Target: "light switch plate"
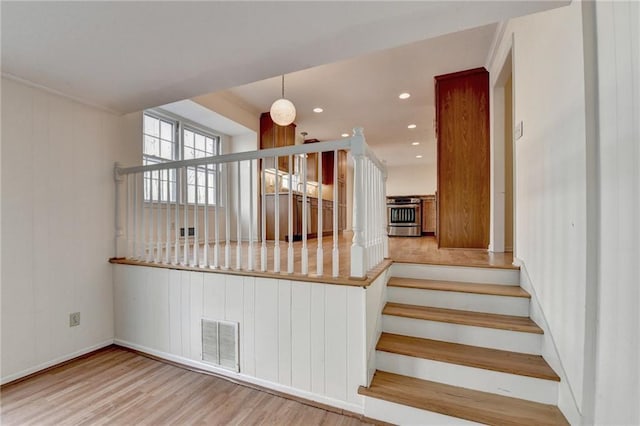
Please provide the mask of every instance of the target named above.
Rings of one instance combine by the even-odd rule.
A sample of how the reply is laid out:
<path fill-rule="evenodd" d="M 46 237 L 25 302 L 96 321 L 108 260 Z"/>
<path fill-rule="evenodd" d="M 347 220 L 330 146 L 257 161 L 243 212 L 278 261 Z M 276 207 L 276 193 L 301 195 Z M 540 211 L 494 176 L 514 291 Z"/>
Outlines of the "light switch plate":
<path fill-rule="evenodd" d="M 518 121 L 515 126 L 514 133 L 514 140 L 516 140 L 520 139 L 523 135 L 523 121 Z"/>

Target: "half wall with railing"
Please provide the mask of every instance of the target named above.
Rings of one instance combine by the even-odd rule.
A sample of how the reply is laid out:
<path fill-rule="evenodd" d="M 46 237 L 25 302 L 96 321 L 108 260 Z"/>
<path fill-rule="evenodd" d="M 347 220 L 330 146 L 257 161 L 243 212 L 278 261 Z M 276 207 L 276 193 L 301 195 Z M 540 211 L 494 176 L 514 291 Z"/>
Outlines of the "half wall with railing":
<path fill-rule="evenodd" d="M 368 271 L 380 264 L 388 254 L 386 226 L 385 168 L 367 145 L 361 128 L 355 128 L 352 137 L 334 141 L 283 147 L 142 166 L 126 167 L 116 163 L 114 172 L 116 187 L 116 257 L 146 263 L 231 271 L 257 272 L 322 277 L 366 278 Z M 338 152 L 350 151 L 353 162 L 352 234 L 342 230 L 337 184 L 324 185 L 323 170 L 333 171 L 333 183 L 338 181 Z M 308 182 L 309 158 L 314 158 L 317 175 L 317 185 Z M 322 161 L 334 161 L 333 167 L 323 167 Z"/>

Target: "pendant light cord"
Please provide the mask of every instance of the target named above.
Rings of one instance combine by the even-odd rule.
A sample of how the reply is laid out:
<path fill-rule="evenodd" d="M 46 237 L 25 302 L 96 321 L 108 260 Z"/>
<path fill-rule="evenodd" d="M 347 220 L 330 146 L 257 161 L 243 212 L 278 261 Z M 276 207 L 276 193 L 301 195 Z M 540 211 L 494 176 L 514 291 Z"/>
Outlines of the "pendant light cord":
<path fill-rule="evenodd" d="M 282 75 L 282 98 L 284 98 L 284 75 Z"/>

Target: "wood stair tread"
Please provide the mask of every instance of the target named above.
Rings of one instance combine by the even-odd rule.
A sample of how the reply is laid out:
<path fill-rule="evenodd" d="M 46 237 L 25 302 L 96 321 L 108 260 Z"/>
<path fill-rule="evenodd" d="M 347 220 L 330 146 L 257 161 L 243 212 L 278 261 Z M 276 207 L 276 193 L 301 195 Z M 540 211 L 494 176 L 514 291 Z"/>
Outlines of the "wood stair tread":
<path fill-rule="evenodd" d="M 529 318 L 516 316 L 485 313 L 441 308 L 428 307 L 388 302 L 383 309 L 383 315 L 390 315 L 425 320 L 481 327 L 539 334 L 543 334 L 543 330 Z"/>
<path fill-rule="evenodd" d="M 505 396 L 448 385 L 380 371 L 376 371 L 370 387 L 360 387 L 357 393 L 367 396 L 413 407 L 446 415 L 491 425 L 567 425 L 568 423 L 558 408 L 552 405 L 543 404 Z"/>
<path fill-rule="evenodd" d="M 375 350 L 466 366 L 536 378 L 555 381 L 560 381 L 559 377 L 541 356 L 480 347 L 420 338 L 387 333 L 382 333 Z"/>
<path fill-rule="evenodd" d="M 456 292 L 478 294 L 513 297 L 530 298 L 530 294 L 519 286 L 473 283 L 448 281 L 392 277 L 388 283 L 388 287 L 396 287 L 418 289 Z"/>

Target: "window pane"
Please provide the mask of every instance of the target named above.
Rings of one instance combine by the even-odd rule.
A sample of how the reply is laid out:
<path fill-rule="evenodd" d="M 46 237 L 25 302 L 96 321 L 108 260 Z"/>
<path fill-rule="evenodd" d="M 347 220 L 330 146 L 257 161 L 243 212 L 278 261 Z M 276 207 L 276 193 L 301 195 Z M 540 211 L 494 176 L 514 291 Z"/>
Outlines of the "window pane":
<path fill-rule="evenodd" d="M 190 131 L 185 129 L 183 134 L 184 144 L 185 147 L 192 147 L 194 146 L 194 142 L 193 140 L 194 136 L 193 132 Z"/>
<path fill-rule="evenodd" d="M 169 141 L 173 141 L 174 136 L 173 125 L 173 124 L 168 122 L 162 121 L 161 124 L 161 133 L 160 135 L 162 139 Z"/>
<path fill-rule="evenodd" d="M 205 197 L 205 188 L 200 186 L 198 186 L 198 202 L 199 204 L 203 204 L 206 202 Z"/>
<path fill-rule="evenodd" d="M 214 142 L 212 138 L 207 137 L 206 140 L 206 150 L 207 154 L 212 155 L 214 155 L 215 154 L 214 149 Z"/>
<path fill-rule="evenodd" d="M 160 152 L 159 151 L 159 143 L 158 139 L 155 138 L 150 136 L 145 136 L 144 142 L 144 154 L 148 155 L 159 156 Z"/>
<path fill-rule="evenodd" d="M 195 156 L 194 149 L 185 147 L 184 152 L 184 159 L 186 160 L 195 158 Z"/>
<path fill-rule="evenodd" d="M 199 169 L 197 178 L 198 180 L 198 185 L 200 185 L 204 186 L 205 184 L 205 173 L 203 170 Z"/>
<path fill-rule="evenodd" d="M 146 115 L 144 115 L 144 133 L 150 135 L 158 137 L 160 136 L 159 127 L 159 120 L 153 117 Z"/>
<path fill-rule="evenodd" d="M 205 139 L 203 135 L 197 134 L 195 136 L 195 147 L 197 150 L 204 151 L 205 149 L 205 144 L 204 139 Z"/>
<path fill-rule="evenodd" d="M 174 157 L 174 152 L 173 150 L 174 144 L 163 140 L 161 143 L 161 149 L 160 156 L 167 159 L 172 160 Z"/>

